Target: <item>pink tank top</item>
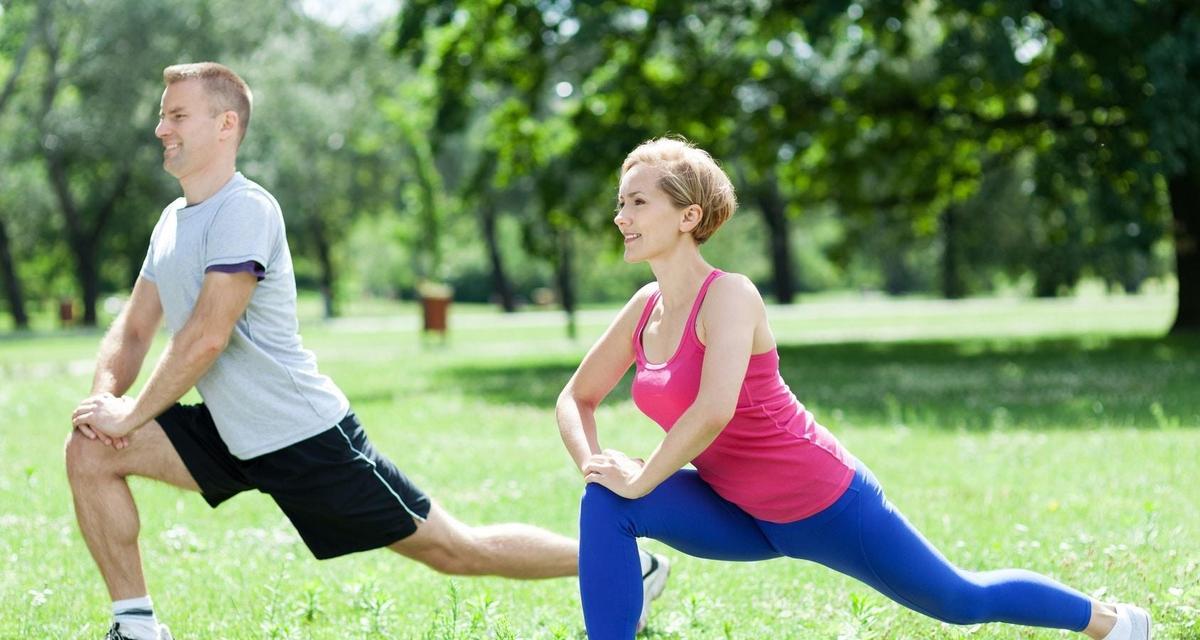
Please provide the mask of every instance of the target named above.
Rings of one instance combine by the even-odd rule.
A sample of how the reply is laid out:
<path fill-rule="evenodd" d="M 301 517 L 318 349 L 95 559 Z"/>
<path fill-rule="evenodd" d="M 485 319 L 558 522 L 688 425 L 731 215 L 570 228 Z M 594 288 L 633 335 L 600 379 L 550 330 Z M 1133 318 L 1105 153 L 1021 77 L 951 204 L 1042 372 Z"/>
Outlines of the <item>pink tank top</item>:
<path fill-rule="evenodd" d="M 815 514 L 836 501 L 850 484 L 854 474 L 853 458 L 792 394 L 779 373 L 779 356 L 776 349 L 751 356 L 734 415 L 715 440 L 692 462 L 701 476 L 717 493 L 756 518 L 777 523 L 792 522 Z M 715 269 L 704 281 L 695 299 L 677 350 L 664 364 L 648 363 L 642 343 L 642 332 L 661 294 L 656 290 L 646 305 L 633 335 L 637 367 L 631 393 L 638 408 L 668 432 L 694 401 L 698 393 L 705 349 L 696 334 L 695 323 L 709 285 L 724 272 Z"/>

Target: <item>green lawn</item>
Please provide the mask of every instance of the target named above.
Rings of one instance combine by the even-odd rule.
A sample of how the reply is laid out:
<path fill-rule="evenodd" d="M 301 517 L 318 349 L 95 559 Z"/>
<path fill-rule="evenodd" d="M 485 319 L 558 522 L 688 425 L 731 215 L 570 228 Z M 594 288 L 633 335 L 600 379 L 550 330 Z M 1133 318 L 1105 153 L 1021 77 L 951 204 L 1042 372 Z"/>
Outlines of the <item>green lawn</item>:
<path fill-rule="evenodd" d="M 771 310 L 787 380 L 803 402 L 878 474 L 893 501 L 950 559 L 967 568 L 1023 567 L 1047 573 L 1090 594 L 1148 605 L 1159 624 L 1157 638 L 1199 638 L 1200 563 L 1200 339 L 1158 339 L 1171 314 L 1171 298 L 1162 294 L 1138 297 L 1089 297 L 1043 302 L 996 299 L 958 302 L 834 298 Z M 613 309 L 582 312 L 578 341 L 567 340 L 558 313 L 531 312 L 503 318 L 486 308 L 454 307 L 448 344 L 422 344 L 411 306 L 371 306 L 371 313 L 333 322 L 314 321 L 310 304 L 303 324 L 306 343 L 348 395 L 377 445 L 449 510 L 468 522 L 526 521 L 574 536 L 580 482 L 559 442 L 553 417 L 553 398 Z M 148 482 L 136 482 L 148 576 L 159 613 L 181 638 L 580 638 L 582 626 L 574 580 L 525 583 L 492 579 L 448 579 L 383 551 L 315 562 L 267 497 L 247 494 L 213 512 L 199 498 Z M 70 410 L 87 388 L 99 333 L 85 331 L 0 338 L 0 407 L 7 419 L 0 448 L 0 638 L 99 638 L 109 620 L 107 596 L 75 526 L 60 454 Z M 790 560 L 741 565 L 695 560 L 658 546 L 675 560 L 671 581 L 651 620 L 650 638 L 1059 638 L 1060 632 L 996 626 L 954 628 L 923 618 L 826 569 Z M 629 403 L 627 381 L 599 413 L 603 444 L 645 454 L 660 432 Z"/>

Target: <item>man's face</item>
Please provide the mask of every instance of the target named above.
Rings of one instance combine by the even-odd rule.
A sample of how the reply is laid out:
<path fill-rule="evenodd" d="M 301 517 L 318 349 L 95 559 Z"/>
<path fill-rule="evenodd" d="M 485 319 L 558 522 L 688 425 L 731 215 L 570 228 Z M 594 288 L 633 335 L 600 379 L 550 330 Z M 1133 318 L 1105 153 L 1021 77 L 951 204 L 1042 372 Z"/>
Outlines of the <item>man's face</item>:
<path fill-rule="evenodd" d="M 164 144 L 163 168 L 175 178 L 182 180 L 211 165 L 219 152 L 224 114 L 216 110 L 204 90 L 203 83 L 200 79 L 189 79 L 171 83 L 164 91 L 160 108 L 160 118 L 154 133 Z"/>

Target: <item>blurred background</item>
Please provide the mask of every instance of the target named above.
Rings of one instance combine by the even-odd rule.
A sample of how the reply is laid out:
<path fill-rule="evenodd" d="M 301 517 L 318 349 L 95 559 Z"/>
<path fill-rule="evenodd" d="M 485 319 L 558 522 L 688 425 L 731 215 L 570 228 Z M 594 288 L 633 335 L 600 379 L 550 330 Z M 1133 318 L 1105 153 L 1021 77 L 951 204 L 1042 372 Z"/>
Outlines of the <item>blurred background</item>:
<path fill-rule="evenodd" d="M 238 169 L 271 190 L 283 206 L 300 286 L 329 318 L 376 300 L 414 299 L 424 287 L 450 285 L 458 302 L 564 309 L 569 320 L 581 306 L 617 303 L 652 276 L 647 268 L 623 265 L 611 220 L 620 161 L 639 142 L 669 133 L 683 135 L 713 154 L 735 181 L 742 209 L 704 250 L 713 264 L 750 275 L 772 301 L 787 305 L 806 295 L 903 296 L 953 299 L 976 296 L 1057 297 L 1089 289 L 1116 296 L 1149 292 L 1172 299 L 1171 332 L 1200 329 L 1200 7 L 1186 0 L 998 0 L 765 2 L 462 1 L 1 0 L 0 10 L 0 332 L 106 324 L 137 275 L 153 224 L 180 188 L 160 167 L 161 144 L 153 137 L 165 65 L 215 59 L 236 69 L 252 87 L 256 107 Z"/>

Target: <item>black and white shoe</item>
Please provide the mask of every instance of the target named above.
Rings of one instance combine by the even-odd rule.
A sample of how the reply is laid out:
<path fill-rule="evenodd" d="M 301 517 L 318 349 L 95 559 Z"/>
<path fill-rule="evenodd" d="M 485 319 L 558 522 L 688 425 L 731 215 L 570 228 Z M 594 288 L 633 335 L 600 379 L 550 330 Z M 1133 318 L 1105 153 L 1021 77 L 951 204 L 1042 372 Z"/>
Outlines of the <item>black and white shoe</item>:
<path fill-rule="evenodd" d="M 121 632 L 120 626 L 120 622 L 114 622 L 106 634 L 103 640 L 138 640 Z M 173 640 L 173 637 L 166 625 L 160 624 L 157 629 L 157 640 Z"/>
<path fill-rule="evenodd" d="M 650 566 L 643 575 L 643 604 L 636 628 L 637 633 L 643 632 L 647 624 L 651 601 L 658 598 L 664 591 L 670 570 L 669 560 L 664 556 L 650 553 Z"/>

